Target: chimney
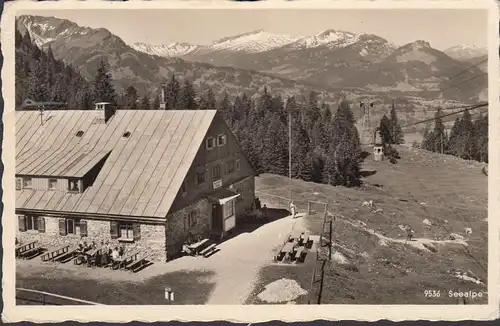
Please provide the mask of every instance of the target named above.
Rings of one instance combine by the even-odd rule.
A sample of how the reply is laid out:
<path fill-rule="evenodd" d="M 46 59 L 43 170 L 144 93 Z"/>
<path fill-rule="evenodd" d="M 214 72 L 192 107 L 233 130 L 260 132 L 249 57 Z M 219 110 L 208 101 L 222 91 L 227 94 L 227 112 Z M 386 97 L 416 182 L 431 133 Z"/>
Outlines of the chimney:
<path fill-rule="evenodd" d="M 161 93 L 160 94 L 160 108 L 158 109 L 165 110 L 166 108 L 166 84 L 164 83 L 162 83 L 160 89 Z"/>
<path fill-rule="evenodd" d="M 109 120 L 114 114 L 116 110 L 112 107 L 111 103 L 105 102 L 97 102 L 99 103 L 95 103 L 95 110 L 101 112 L 98 117 L 97 120 L 98 123 L 107 123 Z"/>

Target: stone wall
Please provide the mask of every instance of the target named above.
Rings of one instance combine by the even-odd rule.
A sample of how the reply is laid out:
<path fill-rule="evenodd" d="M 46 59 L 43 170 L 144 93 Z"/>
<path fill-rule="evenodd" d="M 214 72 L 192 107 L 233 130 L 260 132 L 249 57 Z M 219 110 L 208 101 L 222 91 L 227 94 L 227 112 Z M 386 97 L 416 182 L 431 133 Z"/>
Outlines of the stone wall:
<path fill-rule="evenodd" d="M 49 249 L 59 247 L 66 244 L 73 245 L 78 245 L 80 241 L 90 243 L 94 240 L 99 246 L 101 241 L 108 242 L 113 246 L 123 245 L 126 250 L 133 248 L 151 254 L 150 259 L 157 261 L 166 261 L 166 248 L 165 225 L 141 224 L 140 229 L 141 236 L 139 240 L 123 242 L 116 239 L 111 239 L 110 230 L 110 221 L 81 219 L 87 222 L 87 236 L 83 238 L 80 234 L 80 229 L 77 222 L 76 227 L 75 234 L 59 235 L 59 218 L 55 217 L 44 217 L 45 221 L 45 232 L 31 230 L 27 231 L 20 231 L 17 227 L 17 237 L 19 241 L 24 242 L 37 240 L 45 247 Z"/>
<path fill-rule="evenodd" d="M 175 258 L 179 254 L 182 249 L 182 246 L 186 240 L 189 232 L 194 236 L 197 236 L 205 238 L 209 236 L 210 232 L 211 206 L 206 198 L 171 214 L 167 215 L 167 228 L 166 232 L 167 246 L 167 259 Z M 190 212 L 197 212 L 197 219 L 193 226 L 188 227 L 187 219 Z"/>
<path fill-rule="evenodd" d="M 255 197 L 255 179 L 253 176 L 244 179 L 238 182 L 233 184 L 231 189 L 236 192 L 240 194 L 236 201 L 236 223 L 244 218 L 251 212 Z"/>

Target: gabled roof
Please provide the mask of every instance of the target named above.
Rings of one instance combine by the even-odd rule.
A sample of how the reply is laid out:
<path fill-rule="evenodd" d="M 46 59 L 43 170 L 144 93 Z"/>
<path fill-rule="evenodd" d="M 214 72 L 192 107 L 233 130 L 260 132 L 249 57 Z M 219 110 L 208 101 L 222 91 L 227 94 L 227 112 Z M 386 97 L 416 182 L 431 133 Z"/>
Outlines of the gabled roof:
<path fill-rule="evenodd" d="M 83 175 L 109 154 L 94 183 L 81 194 L 63 194 L 52 191 L 21 190 L 16 192 L 16 208 L 79 213 L 86 214 L 101 214 L 165 218 L 205 136 L 216 114 L 215 110 L 192 111 L 184 110 L 162 110 L 138 111 L 118 110 L 106 124 L 93 124 L 95 118 L 103 113 L 96 111 L 45 111 L 43 115 L 44 123 L 40 123 L 40 113 L 35 111 L 16 111 L 16 174 L 23 175 L 58 176 L 63 177 Z M 131 134 L 127 137 L 122 136 L 127 132 Z"/>

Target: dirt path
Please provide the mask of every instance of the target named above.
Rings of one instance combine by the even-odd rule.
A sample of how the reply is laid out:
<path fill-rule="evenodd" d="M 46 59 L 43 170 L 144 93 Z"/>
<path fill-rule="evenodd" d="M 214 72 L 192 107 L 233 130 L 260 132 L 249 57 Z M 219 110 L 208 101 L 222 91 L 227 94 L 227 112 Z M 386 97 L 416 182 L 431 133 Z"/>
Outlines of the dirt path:
<path fill-rule="evenodd" d="M 216 286 L 209 299 L 207 304 L 243 304 L 251 293 L 258 279 L 258 275 L 261 268 L 272 262 L 273 255 L 281 246 L 294 228 L 303 228 L 303 220 L 300 218 L 292 219 L 290 216 L 262 226 L 250 234 L 245 234 L 222 243 L 219 247 L 221 251 L 210 258 L 211 269 L 216 272 Z"/>
<path fill-rule="evenodd" d="M 459 239 L 455 240 L 436 240 L 425 238 L 413 238 L 410 242 L 406 239 L 396 239 L 385 236 L 375 231 L 364 226 L 345 219 L 341 219 L 341 221 L 368 232 L 373 235 L 377 236 L 382 243 L 385 241 L 395 243 L 407 244 L 422 250 L 430 250 L 424 245 L 441 244 L 458 244 L 466 246 L 468 245 L 466 241 L 460 240 Z"/>

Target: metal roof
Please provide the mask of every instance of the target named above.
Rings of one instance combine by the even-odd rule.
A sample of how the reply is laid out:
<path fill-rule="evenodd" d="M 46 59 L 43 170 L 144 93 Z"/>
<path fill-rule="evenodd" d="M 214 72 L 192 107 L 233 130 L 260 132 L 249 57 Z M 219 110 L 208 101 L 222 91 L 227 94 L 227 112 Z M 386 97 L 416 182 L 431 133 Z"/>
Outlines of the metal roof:
<path fill-rule="evenodd" d="M 202 110 L 198 111 L 184 110 L 156 110 L 140 111 L 118 110 L 107 124 L 94 124 L 94 119 L 103 112 L 89 111 L 45 111 L 43 117 L 46 122 L 41 125 L 39 112 L 33 111 L 16 111 L 16 175 L 31 175 L 69 177 L 81 177 L 106 156 L 108 156 L 94 183 L 81 194 L 28 190 L 16 191 L 16 208 L 32 209 L 52 211 L 73 212 L 145 217 L 158 217 L 165 218 L 216 114 L 216 110 Z M 84 131 L 81 137 L 76 136 L 78 131 Z M 125 132 L 131 133 L 128 137 L 122 137 Z"/>

